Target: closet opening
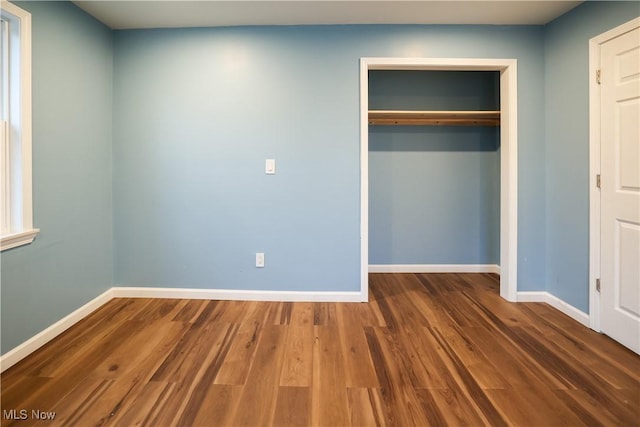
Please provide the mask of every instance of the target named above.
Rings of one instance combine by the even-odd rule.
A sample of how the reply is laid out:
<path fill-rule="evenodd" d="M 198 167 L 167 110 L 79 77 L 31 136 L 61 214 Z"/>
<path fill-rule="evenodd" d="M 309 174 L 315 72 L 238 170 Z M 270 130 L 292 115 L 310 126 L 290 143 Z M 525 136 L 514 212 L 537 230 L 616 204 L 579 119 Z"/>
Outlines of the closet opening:
<path fill-rule="evenodd" d="M 361 291 L 364 300 L 368 299 L 369 272 L 491 272 L 500 274 L 500 296 L 511 301 L 516 301 L 517 279 L 517 132 L 516 60 L 364 58 L 361 63 Z"/>

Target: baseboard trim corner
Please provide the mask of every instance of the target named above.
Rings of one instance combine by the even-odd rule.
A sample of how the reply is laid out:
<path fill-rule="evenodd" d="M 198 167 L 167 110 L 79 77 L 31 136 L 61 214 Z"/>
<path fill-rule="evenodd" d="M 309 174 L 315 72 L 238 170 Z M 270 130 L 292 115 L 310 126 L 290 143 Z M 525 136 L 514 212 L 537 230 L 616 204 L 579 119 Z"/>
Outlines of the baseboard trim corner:
<path fill-rule="evenodd" d="M 545 291 L 522 291 L 517 293 L 517 302 L 545 302 L 561 312 L 572 318 L 583 325 L 589 328 L 590 326 L 589 319 L 589 315 L 550 293 Z"/>
<path fill-rule="evenodd" d="M 491 273 L 500 274 L 500 266 L 493 264 L 371 264 L 369 267 L 369 273 Z"/>
<path fill-rule="evenodd" d="M 112 299 L 112 289 L 109 289 L 100 295 L 32 337 L 6 353 L 0 357 L 0 372 L 3 372 L 41 347 L 89 315 Z"/>

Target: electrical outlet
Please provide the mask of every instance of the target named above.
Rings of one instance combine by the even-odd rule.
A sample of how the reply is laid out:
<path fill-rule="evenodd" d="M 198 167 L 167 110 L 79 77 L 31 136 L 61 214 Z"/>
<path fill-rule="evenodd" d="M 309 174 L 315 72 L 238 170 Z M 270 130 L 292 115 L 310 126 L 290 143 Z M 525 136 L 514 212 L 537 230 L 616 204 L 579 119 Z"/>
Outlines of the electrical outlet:
<path fill-rule="evenodd" d="M 261 268 L 263 268 L 265 265 L 265 254 L 263 253 L 256 253 L 256 267 Z"/>

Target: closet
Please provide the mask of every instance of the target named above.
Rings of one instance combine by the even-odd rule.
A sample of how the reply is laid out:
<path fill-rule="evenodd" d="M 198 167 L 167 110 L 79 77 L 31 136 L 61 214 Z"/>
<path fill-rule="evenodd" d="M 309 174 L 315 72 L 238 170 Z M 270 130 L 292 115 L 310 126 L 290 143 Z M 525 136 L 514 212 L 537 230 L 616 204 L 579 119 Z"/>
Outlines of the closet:
<path fill-rule="evenodd" d="M 429 71 L 407 70 L 369 70 L 368 106 L 369 138 L 369 265 L 484 265 L 500 263 L 500 79 L 498 71 Z"/>

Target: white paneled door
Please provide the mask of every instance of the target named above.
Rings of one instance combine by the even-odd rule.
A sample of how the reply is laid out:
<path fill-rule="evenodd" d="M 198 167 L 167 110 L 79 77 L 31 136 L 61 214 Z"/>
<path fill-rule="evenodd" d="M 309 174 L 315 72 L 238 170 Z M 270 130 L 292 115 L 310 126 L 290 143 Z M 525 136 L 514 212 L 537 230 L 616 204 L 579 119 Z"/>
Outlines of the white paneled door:
<path fill-rule="evenodd" d="M 600 64 L 601 102 L 600 109 L 601 201 L 601 251 L 600 255 L 601 281 L 600 327 L 603 332 L 634 351 L 640 354 L 640 28 L 636 28 L 602 44 L 600 49 Z"/>

